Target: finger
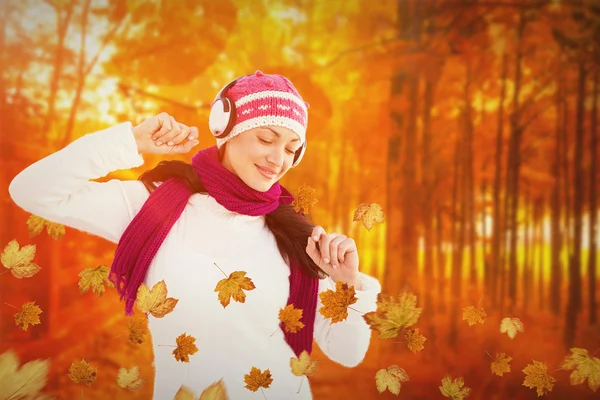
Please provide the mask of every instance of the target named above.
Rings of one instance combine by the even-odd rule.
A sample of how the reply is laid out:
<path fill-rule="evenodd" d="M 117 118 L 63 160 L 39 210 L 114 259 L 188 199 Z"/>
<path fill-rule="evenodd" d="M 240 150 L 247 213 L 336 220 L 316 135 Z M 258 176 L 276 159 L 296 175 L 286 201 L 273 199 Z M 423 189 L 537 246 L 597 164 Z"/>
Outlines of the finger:
<path fill-rule="evenodd" d="M 317 226 L 314 227 L 311 233 L 311 237 L 312 237 L 314 241 L 318 242 L 320 239 L 322 235 L 326 234 L 326 232 L 322 227 L 317 225 Z"/>
<path fill-rule="evenodd" d="M 175 120 L 171 115 L 170 117 L 172 129 L 160 139 L 163 143 L 167 143 L 168 146 L 172 146 L 176 143 L 174 141 L 176 137 L 180 134 L 182 129 L 181 128 L 179 123 L 175 121 Z"/>
<path fill-rule="evenodd" d="M 337 235 L 329 244 L 329 253 L 331 256 L 331 264 L 334 269 L 336 269 L 338 265 L 341 261 L 339 261 L 338 256 L 338 250 L 339 246 L 346 238 L 346 236 L 342 235 Z"/>
<path fill-rule="evenodd" d="M 355 241 L 351 238 L 346 238 L 338 247 L 338 258 L 342 263 L 345 262 L 345 257 L 347 254 L 357 250 L 356 247 Z"/>
<path fill-rule="evenodd" d="M 156 145 L 160 146 L 165 140 L 158 140 L 166 134 L 172 129 L 170 117 L 167 113 L 159 113 L 157 118 L 160 128 L 151 138 L 156 142 Z"/>
<path fill-rule="evenodd" d="M 192 150 L 192 148 L 198 144 L 200 142 L 196 139 L 192 140 L 188 140 L 175 146 L 171 147 L 174 151 L 176 153 L 183 154 L 187 153 Z"/>
<path fill-rule="evenodd" d="M 175 136 L 171 141 L 172 142 L 171 146 L 180 144 L 186 140 L 189 137 L 190 133 L 190 128 L 184 124 L 180 123 L 178 123 L 178 124 L 180 128 L 180 133 Z"/>
<path fill-rule="evenodd" d="M 319 243 L 321 254 L 322 259 L 325 264 L 329 264 L 331 260 L 330 257 L 330 253 L 329 246 L 331 242 L 337 235 L 335 234 L 327 234 L 321 236 Z"/>
<path fill-rule="evenodd" d="M 316 243 L 310 235 L 307 239 L 307 244 L 306 251 L 307 253 L 315 263 L 318 267 L 321 263 L 321 257 L 320 253 L 316 247 Z"/>

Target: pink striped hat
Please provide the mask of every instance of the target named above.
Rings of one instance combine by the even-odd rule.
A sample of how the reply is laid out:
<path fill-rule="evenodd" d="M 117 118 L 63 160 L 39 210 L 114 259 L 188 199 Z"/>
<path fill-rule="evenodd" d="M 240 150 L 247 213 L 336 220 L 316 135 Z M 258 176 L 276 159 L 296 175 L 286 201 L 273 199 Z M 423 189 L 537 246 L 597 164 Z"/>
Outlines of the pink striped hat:
<path fill-rule="evenodd" d="M 288 128 L 298 135 L 303 145 L 302 150 L 305 146 L 309 104 L 303 100 L 299 93 L 290 80 L 281 75 L 273 74 L 265 74 L 257 70 L 254 74 L 240 77 L 223 88 L 216 97 L 212 105 L 209 123 L 212 132 L 216 139 L 219 148 L 230 139 L 243 132 L 256 127 L 272 125 Z"/>

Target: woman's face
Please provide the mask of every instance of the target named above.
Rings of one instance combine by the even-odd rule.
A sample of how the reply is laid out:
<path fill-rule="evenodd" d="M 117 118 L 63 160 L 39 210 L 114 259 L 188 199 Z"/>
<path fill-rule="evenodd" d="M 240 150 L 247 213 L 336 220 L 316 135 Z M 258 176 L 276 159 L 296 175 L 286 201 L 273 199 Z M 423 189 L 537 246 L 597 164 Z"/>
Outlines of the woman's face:
<path fill-rule="evenodd" d="M 226 142 L 223 156 L 221 161 L 223 166 L 241 178 L 247 185 L 256 190 L 262 192 L 268 191 L 274 183 L 281 179 L 290 168 L 293 162 L 295 151 L 299 149 L 301 143 L 298 135 L 288 128 L 276 126 L 265 126 L 251 129 L 243 132 Z"/>

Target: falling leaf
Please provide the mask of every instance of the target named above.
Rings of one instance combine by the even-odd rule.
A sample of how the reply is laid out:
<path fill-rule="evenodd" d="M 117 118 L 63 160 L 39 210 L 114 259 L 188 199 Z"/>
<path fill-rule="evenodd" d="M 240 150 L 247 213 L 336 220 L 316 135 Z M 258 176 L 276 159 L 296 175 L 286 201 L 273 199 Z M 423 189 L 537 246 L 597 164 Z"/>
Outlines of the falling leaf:
<path fill-rule="evenodd" d="M 41 323 L 39 316 L 42 312 L 41 308 L 37 305 L 35 305 L 35 301 L 27 302 L 22 305 L 21 311 L 15 314 L 14 315 L 16 325 L 21 327 L 25 331 L 27 331 L 29 325 L 36 325 Z"/>
<path fill-rule="evenodd" d="M 400 331 L 417 323 L 423 309 L 415 307 L 417 299 L 415 295 L 409 292 L 404 292 L 399 297 L 398 302 L 391 296 L 384 293 L 379 293 L 377 297 L 377 310 L 372 312 L 364 313 L 363 318 L 371 328 L 379 332 L 379 337 L 384 339 L 397 337 Z"/>
<path fill-rule="evenodd" d="M 308 214 L 309 208 L 315 205 L 318 201 L 315 196 L 316 190 L 311 187 L 306 185 L 302 185 L 295 194 L 295 198 L 292 205 L 297 213 Z"/>
<path fill-rule="evenodd" d="M 404 369 L 400 368 L 396 365 L 392 365 L 386 368 L 378 370 L 375 376 L 377 390 L 382 393 L 387 389 L 393 394 L 398 395 L 400 391 L 401 387 L 401 383 L 409 381 L 409 378 Z"/>
<path fill-rule="evenodd" d="M 105 285 L 114 289 L 114 284 L 109 281 L 108 277 L 110 270 L 108 266 L 104 265 L 101 265 L 95 268 L 86 268 L 78 274 L 81 278 L 78 283 L 80 293 L 84 293 L 91 289 L 92 289 L 93 293 L 100 297 L 105 293 Z"/>
<path fill-rule="evenodd" d="M 318 294 L 322 302 L 322 306 L 318 311 L 326 318 L 331 318 L 333 323 L 340 322 L 346 319 L 348 315 L 348 307 L 352 304 L 356 303 L 358 300 L 355 295 L 355 290 L 353 286 L 349 286 L 341 281 L 337 281 L 335 292 L 329 289 Z"/>
<path fill-rule="evenodd" d="M 47 383 L 47 378 L 50 368 L 50 361 L 37 359 L 23 364 L 19 369 L 19 360 L 14 350 L 10 349 L 0 355 L 0 399 L 37 399 L 41 395 L 40 392 Z"/>
<path fill-rule="evenodd" d="M 30 237 L 33 237 L 41 233 L 45 225 L 49 237 L 50 236 L 56 240 L 60 240 L 64 236 L 66 232 L 64 225 L 52 222 L 47 220 L 43 218 L 32 214 L 27 220 L 27 224 Z"/>
<path fill-rule="evenodd" d="M 78 383 L 83 383 L 89 386 L 95 381 L 97 373 L 97 369 L 91 366 L 83 359 L 78 362 L 73 362 L 70 367 L 68 376 L 73 382 Z"/>
<path fill-rule="evenodd" d="M 482 308 L 477 308 L 473 306 L 468 306 L 463 309 L 462 319 L 468 322 L 469 326 L 472 326 L 479 322 L 479 323 L 483 324 L 486 316 L 486 311 Z"/>
<path fill-rule="evenodd" d="M 135 318 L 131 317 L 128 327 L 129 331 L 129 342 L 136 344 L 141 344 L 145 341 L 144 337 L 146 333 L 148 333 L 147 325 L 147 321 L 144 316 L 144 318 Z"/>
<path fill-rule="evenodd" d="M 522 323 L 519 318 L 512 318 L 506 317 L 501 321 L 500 332 L 505 334 L 505 331 L 512 340 L 516 335 L 517 331 L 524 332 L 524 327 Z"/>
<path fill-rule="evenodd" d="M 279 318 L 282 323 L 284 323 L 285 330 L 288 332 L 295 333 L 300 329 L 304 328 L 304 324 L 300 320 L 302 317 L 303 309 L 295 309 L 293 304 L 289 304 L 284 308 L 279 310 Z"/>
<path fill-rule="evenodd" d="M 141 388 L 145 382 L 145 378 L 141 378 L 139 375 L 139 370 L 138 366 L 133 366 L 129 371 L 125 368 L 120 368 L 118 372 L 117 382 L 120 387 L 128 389 L 133 391 Z"/>
<path fill-rule="evenodd" d="M 184 362 L 189 362 L 189 356 L 194 354 L 199 350 L 195 344 L 196 339 L 192 336 L 185 333 L 176 338 L 176 342 L 177 346 L 173 353 L 176 360 Z"/>
<path fill-rule="evenodd" d="M 246 272 L 242 271 L 235 271 L 230 274 L 228 278 L 225 278 L 219 281 L 214 291 L 219 293 L 218 298 L 224 308 L 230 303 L 231 297 L 235 301 L 242 303 L 245 303 L 246 294 L 242 290 L 251 290 L 255 289 L 255 285 L 250 278 L 245 277 Z"/>
<path fill-rule="evenodd" d="M 491 364 L 491 368 L 492 372 L 499 376 L 503 376 L 503 374 L 511 371 L 509 363 L 512 359 L 512 358 L 504 353 L 496 354 L 496 358 Z"/>
<path fill-rule="evenodd" d="M 538 397 L 544 395 L 546 391 L 550 392 L 551 391 L 556 380 L 552 377 L 548 375 L 547 371 L 547 367 L 545 363 L 533 360 L 533 364 L 529 364 L 522 370 L 525 374 L 523 385 L 530 388 L 537 388 L 537 393 Z"/>
<path fill-rule="evenodd" d="M 424 349 L 424 343 L 427 339 L 419 333 L 419 328 L 415 328 L 407 331 L 405 335 L 405 339 L 407 340 L 407 345 L 408 349 L 414 352 L 420 351 Z"/>
<path fill-rule="evenodd" d="M 4 267 L 10 270 L 13 276 L 19 279 L 31 277 L 38 273 L 41 269 L 38 265 L 32 262 L 36 252 L 36 244 L 26 245 L 19 249 L 19 243 L 13 238 L 5 247 L 0 257 L 0 261 Z"/>
<path fill-rule="evenodd" d="M 464 383 L 462 376 L 458 378 L 453 381 L 451 377 L 447 373 L 442 380 L 442 384 L 439 388 L 443 396 L 448 397 L 452 400 L 462 400 L 466 398 L 469 394 L 471 389 L 467 387 L 463 387 Z"/>
<path fill-rule="evenodd" d="M 269 368 L 263 372 L 259 369 L 253 366 L 252 367 L 250 373 L 244 375 L 244 382 L 246 383 L 245 387 L 251 391 L 256 392 L 260 388 L 268 388 L 273 381 Z"/>
<path fill-rule="evenodd" d="M 201 394 L 199 400 L 229 400 L 226 388 L 222 379 L 217 382 L 213 383 L 206 388 L 204 390 Z"/>
<path fill-rule="evenodd" d="M 382 207 L 376 203 L 361 203 L 355 211 L 353 217 L 353 221 L 362 221 L 365 228 L 369 231 L 372 229 L 375 223 L 384 223 L 384 215 Z"/>
<path fill-rule="evenodd" d="M 578 385 L 584 383 L 587 378 L 589 388 L 595 393 L 600 386 L 600 359 L 595 357 L 591 357 L 586 349 L 578 348 L 570 348 L 572 354 L 565 357 L 562 367 L 562 369 L 574 371 L 570 374 L 570 381 L 571 385 Z"/>
<path fill-rule="evenodd" d="M 292 373 L 297 376 L 309 376 L 315 373 L 318 366 L 318 360 L 311 360 L 310 356 L 306 350 L 305 350 L 300 354 L 299 358 L 293 357 L 290 358 L 290 365 Z"/>
<path fill-rule="evenodd" d="M 151 313 L 156 318 L 162 318 L 166 315 L 172 312 L 178 301 L 178 299 L 172 298 L 167 298 L 167 289 L 165 281 L 162 280 L 153 286 L 151 290 L 143 283 L 140 286 L 138 290 L 135 304 L 140 311 L 144 313 Z"/>

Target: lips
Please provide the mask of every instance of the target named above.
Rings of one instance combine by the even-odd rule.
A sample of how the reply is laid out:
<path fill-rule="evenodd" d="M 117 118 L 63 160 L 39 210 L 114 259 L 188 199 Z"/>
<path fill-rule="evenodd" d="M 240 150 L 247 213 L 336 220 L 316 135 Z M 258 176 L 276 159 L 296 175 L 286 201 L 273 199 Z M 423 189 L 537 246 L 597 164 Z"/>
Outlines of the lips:
<path fill-rule="evenodd" d="M 272 170 L 268 168 L 266 168 L 256 165 L 256 166 L 258 170 L 265 178 L 270 179 L 274 178 L 277 174 Z"/>

